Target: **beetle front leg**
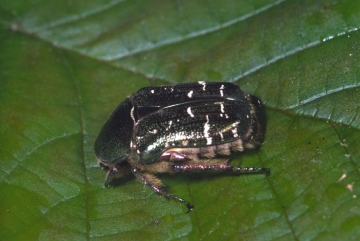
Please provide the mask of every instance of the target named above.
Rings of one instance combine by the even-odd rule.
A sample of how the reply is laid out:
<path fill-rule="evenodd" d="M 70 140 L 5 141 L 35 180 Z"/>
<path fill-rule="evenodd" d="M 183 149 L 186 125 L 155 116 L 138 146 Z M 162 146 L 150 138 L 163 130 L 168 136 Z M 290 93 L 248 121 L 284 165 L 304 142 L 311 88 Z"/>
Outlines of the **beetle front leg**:
<path fill-rule="evenodd" d="M 202 172 L 206 171 L 219 172 L 225 172 L 237 174 L 264 174 L 267 176 L 271 175 L 270 174 L 270 169 L 266 168 L 250 167 L 238 167 L 232 166 L 228 164 L 216 164 L 214 165 L 206 163 L 209 161 L 205 160 L 204 161 L 190 162 L 192 163 L 177 164 L 172 166 L 172 170 L 175 172 Z"/>
<path fill-rule="evenodd" d="M 128 175 L 131 174 L 130 167 L 129 163 L 125 162 L 113 165 L 105 165 L 104 163 L 100 162 L 100 168 L 101 166 L 103 170 L 107 172 L 104 185 L 105 187 L 109 187 L 111 182 L 115 179 L 118 179 Z"/>
<path fill-rule="evenodd" d="M 116 178 L 117 174 L 117 169 L 114 167 L 109 169 L 108 168 L 107 173 L 105 179 L 104 187 L 105 186 L 107 189 L 110 185 L 110 182 L 114 179 Z"/>
<path fill-rule="evenodd" d="M 161 181 L 158 178 L 151 174 L 142 172 L 136 168 L 132 168 L 132 172 L 138 180 L 139 180 L 154 191 L 157 195 L 163 196 L 169 199 L 173 199 L 178 201 L 182 203 L 186 206 L 188 210 L 187 212 L 191 211 L 192 210 L 194 206 L 183 199 L 177 196 L 168 193 L 163 189 Z"/>

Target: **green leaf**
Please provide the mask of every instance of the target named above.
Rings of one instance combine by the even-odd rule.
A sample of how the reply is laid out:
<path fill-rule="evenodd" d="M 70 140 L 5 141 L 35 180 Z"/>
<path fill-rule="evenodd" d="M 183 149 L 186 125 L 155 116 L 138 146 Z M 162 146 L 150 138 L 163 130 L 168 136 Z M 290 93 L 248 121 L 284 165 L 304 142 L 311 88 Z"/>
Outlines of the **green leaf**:
<path fill-rule="evenodd" d="M 360 145 L 360 77 L 359 52 L 360 2 L 348 0 L 313 0 L 193 1 L 119 1 L 18 1 L 0 2 L 0 240 L 269 240 L 356 240 L 360 235 Z M 195 205 L 195 209 L 187 214 L 183 204 L 160 197 L 133 178 L 125 179 L 113 188 L 103 189 L 104 173 L 98 166 L 93 149 L 94 140 L 111 111 L 126 97 L 144 86 L 185 82 L 198 80 L 235 82 L 245 91 L 260 98 L 266 107 L 267 125 L 264 143 L 259 150 L 242 153 L 233 161 L 233 165 L 269 167 L 272 175 L 188 177 L 180 175 L 160 177 L 172 192 Z"/>

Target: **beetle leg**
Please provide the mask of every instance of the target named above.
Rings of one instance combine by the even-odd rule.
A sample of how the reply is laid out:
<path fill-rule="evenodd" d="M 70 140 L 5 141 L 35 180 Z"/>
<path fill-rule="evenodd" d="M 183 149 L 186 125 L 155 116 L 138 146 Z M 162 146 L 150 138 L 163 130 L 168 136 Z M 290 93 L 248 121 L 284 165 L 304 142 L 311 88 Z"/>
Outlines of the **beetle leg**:
<path fill-rule="evenodd" d="M 136 168 L 132 168 L 132 172 L 138 180 L 139 180 L 154 191 L 157 195 L 163 196 L 169 199 L 173 199 L 178 201 L 182 203 L 186 206 L 188 210 L 187 212 L 191 211 L 192 210 L 194 206 L 183 199 L 177 196 L 168 193 L 163 189 L 161 181 L 158 178 L 151 174 L 142 172 L 138 169 Z"/>
<path fill-rule="evenodd" d="M 228 164 L 224 164 L 212 165 L 206 164 L 206 160 L 198 164 L 194 163 L 190 163 L 178 164 L 172 165 L 172 170 L 175 172 L 201 172 L 205 171 L 222 172 L 229 172 L 239 174 L 265 174 L 266 176 L 270 175 L 270 169 L 266 168 L 250 167 L 238 167 L 232 166 Z"/>
<path fill-rule="evenodd" d="M 115 178 L 117 171 L 115 167 L 108 169 L 105 179 L 105 184 L 104 182 L 105 187 L 109 187 L 110 182 Z"/>
<path fill-rule="evenodd" d="M 130 174 L 130 167 L 128 163 L 126 162 L 124 162 L 119 164 L 111 166 L 107 166 L 102 163 L 100 163 L 100 165 L 103 169 L 103 170 L 107 172 L 105 179 L 105 184 L 104 182 L 105 187 L 109 187 L 109 186 L 112 181 L 112 180 L 117 179 Z"/>

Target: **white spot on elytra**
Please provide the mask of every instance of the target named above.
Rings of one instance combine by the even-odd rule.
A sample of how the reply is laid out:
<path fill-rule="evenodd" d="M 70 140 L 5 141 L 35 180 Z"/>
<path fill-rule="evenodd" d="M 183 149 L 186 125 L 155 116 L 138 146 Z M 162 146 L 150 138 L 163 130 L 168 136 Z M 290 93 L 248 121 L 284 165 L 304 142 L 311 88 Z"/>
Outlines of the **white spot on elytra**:
<path fill-rule="evenodd" d="M 240 121 L 237 121 L 233 123 L 232 126 L 233 127 L 237 127 L 240 123 Z"/>
<path fill-rule="evenodd" d="M 221 138 L 222 141 L 224 139 L 223 134 L 222 132 L 219 132 L 219 134 Z"/>
<path fill-rule="evenodd" d="M 238 137 L 237 129 L 235 128 L 233 129 L 232 130 L 233 136 L 234 138 Z"/>
<path fill-rule="evenodd" d="M 188 97 L 191 98 L 192 98 L 193 93 L 192 89 L 188 94 Z"/>
<path fill-rule="evenodd" d="M 207 145 L 211 145 L 212 143 L 212 137 L 210 137 L 209 133 L 210 127 L 209 122 L 209 118 L 207 114 L 206 116 L 206 123 L 204 125 L 204 137 L 205 137 L 207 141 Z"/>
<path fill-rule="evenodd" d="M 220 95 L 223 97 L 224 96 L 223 91 L 225 89 L 224 85 L 221 85 L 220 90 Z"/>
<path fill-rule="evenodd" d="M 221 109 L 221 112 L 224 113 L 224 105 L 222 104 L 220 105 Z"/>
<path fill-rule="evenodd" d="M 148 133 L 157 134 L 158 130 L 157 132 L 157 129 L 153 129 L 152 131 L 148 131 L 150 132 Z"/>
<path fill-rule="evenodd" d="M 133 106 L 130 112 L 131 117 L 135 124 L 134 110 L 134 107 Z"/>
<path fill-rule="evenodd" d="M 198 81 L 199 84 L 203 86 L 203 90 L 205 91 L 206 87 L 206 82 L 204 81 Z"/>
<path fill-rule="evenodd" d="M 248 114 L 247 117 L 248 120 L 250 118 Z"/>
<path fill-rule="evenodd" d="M 155 91 L 153 90 L 151 90 L 152 95 Z"/>
<path fill-rule="evenodd" d="M 232 128 L 233 137 L 236 138 L 238 137 L 237 128 L 237 127 L 240 122 L 241 121 L 236 121 L 238 122 L 234 122 L 232 125 L 233 129 Z"/>
<path fill-rule="evenodd" d="M 187 109 L 187 113 L 192 117 L 194 117 L 194 115 L 191 110 L 191 107 L 188 107 Z"/>

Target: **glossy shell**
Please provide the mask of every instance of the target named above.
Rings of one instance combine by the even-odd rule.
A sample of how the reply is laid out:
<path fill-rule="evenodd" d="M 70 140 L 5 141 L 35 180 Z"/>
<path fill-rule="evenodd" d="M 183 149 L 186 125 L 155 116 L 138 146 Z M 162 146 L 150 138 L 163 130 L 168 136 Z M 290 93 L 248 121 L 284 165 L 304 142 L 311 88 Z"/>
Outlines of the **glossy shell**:
<path fill-rule="evenodd" d="M 183 150 L 188 148 L 200 151 L 205 148 L 212 147 L 224 147 L 227 142 L 230 147 L 236 143 L 241 146 L 239 151 L 244 147 L 254 147 L 262 137 L 262 131 L 260 127 L 257 109 L 260 107 L 260 102 L 255 98 L 243 92 L 237 85 L 230 83 L 219 83 L 197 82 L 195 83 L 187 83 L 169 86 L 145 87 L 124 100 L 111 115 L 101 131 L 95 143 L 95 152 L 99 160 L 104 163 L 119 163 L 126 160 L 131 156 L 132 160 L 145 165 L 156 162 L 166 152 L 172 150 Z"/>

